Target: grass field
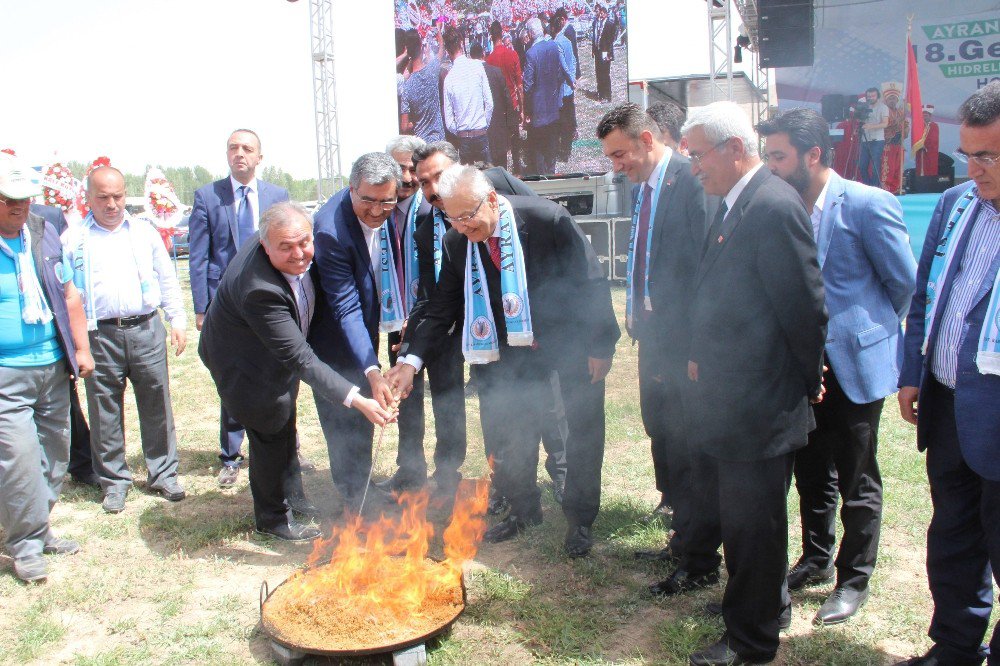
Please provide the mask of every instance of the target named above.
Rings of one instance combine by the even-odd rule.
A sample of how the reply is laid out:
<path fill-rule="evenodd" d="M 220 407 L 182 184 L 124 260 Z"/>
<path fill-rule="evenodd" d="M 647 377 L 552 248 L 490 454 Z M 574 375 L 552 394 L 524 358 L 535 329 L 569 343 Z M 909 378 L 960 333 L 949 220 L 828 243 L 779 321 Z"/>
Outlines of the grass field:
<path fill-rule="evenodd" d="M 50 577 L 45 585 L 25 586 L 12 575 L 10 558 L 0 556 L 0 664 L 217 664 L 270 662 L 269 643 L 259 629 L 259 588 L 265 579 L 273 588 L 306 560 L 309 545 L 290 545 L 254 534 L 245 473 L 235 489 L 222 491 L 216 486 L 218 398 L 208 374 L 196 356 L 197 334 L 192 329 L 187 350 L 179 359 L 171 358 L 171 379 L 181 459 L 180 472 L 189 498 L 175 505 L 146 492 L 134 402 L 128 397 L 128 460 L 137 481 L 123 513 L 109 516 L 100 509 L 100 492 L 68 482 L 51 519 L 58 534 L 81 542 L 79 555 L 49 557 Z M 721 587 L 665 601 L 651 599 L 644 588 L 668 573 L 663 566 L 634 561 L 633 550 L 663 545 L 664 529 L 641 522 L 656 501 L 650 458 L 639 415 L 635 347 L 622 339 L 608 383 L 607 432 L 602 511 L 594 530 L 599 541 L 591 557 L 570 562 L 560 554 L 565 522 L 548 492 L 544 493 L 545 524 L 508 543 L 483 546 L 467 574 L 469 605 L 450 633 L 429 645 L 429 664 L 684 664 L 692 650 L 718 637 L 722 623 L 702 613 L 705 603 L 721 598 Z M 889 398 L 883 416 L 880 447 L 886 506 L 881 549 L 869 603 L 855 619 L 841 627 L 817 629 L 809 622 L 830 588 L 822 587 L 795 594 L 793 625 L 784 637 L 776 664 L 884 664 L 924 651 L 931 608 L 924 569 L 924 537 L 931 510 L 922 457 L 916 451 L 914 430 L 899 419 L 895 399 Z M 334 521 L 342 508 L 330 480 L 326 451 L 308 388 L 303 388 L 299 420 L 303 450 L 320 468 L 306 475 L 307 494 Z M 469 443 L 466 476 L 485 472 L 477 401 L 468 400 Z M 393 472 L 395 432 L 390 432 L 377 460 L 377 476 Z M 795 518 L 790 527 L 792 558 L 798 554 L 799 532 Z M 789 496 L 790 515 L 797 517 L 797 496 Z M 615 302 L 621 315 L 624 293 L 616 289 Z M 186 262 L 178 265 L 187 295 Z M 433 442 L 433 428 L 428 425 L 427 442 Z"/>

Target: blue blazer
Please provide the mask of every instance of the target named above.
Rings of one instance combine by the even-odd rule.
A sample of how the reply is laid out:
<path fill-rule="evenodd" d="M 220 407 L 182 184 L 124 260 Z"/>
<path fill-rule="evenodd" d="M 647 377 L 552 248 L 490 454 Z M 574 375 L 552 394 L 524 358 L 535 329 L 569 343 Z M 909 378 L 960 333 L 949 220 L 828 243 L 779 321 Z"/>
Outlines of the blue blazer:
<path fill-rule="evenodd" d="M 196 190 L 194 197 L 194 205 L 189 221 L 189 262 L 190 280 L 195 314 L 204 314 L 217 289 L 224 271 L 237 252 L 236 240 L 237 224 L 234 208 L 234 196 L 229 176 Z M 260 215 L 274 204 L 289 200 L 288 190 L 257 179 Z"/>
<path fill-rule="evenodd" d="M 29 209 L 30 213 L 40 216 L 46 221 L 53 225 L 58 235 L 61 235 L 67 229 L 68 225 L 65 215 L 62 209 L 57 207 L 47 205 L 35 204 L 30 204 Z"/>
<path fill-rule="evenodd" d="M 906 315 L 914 289 L 916 265 L 902 218 L 902 208 L 896 197 L 883 190 L 844 179 L 831 171 L 817 239 L 817 254 L 823 277 L 829 318 L 825 349 L 827 358 L 848 398 L 856 404 L 870 403 L 896 391 L 899 372 L 898 342 L 902 334 L 901 322 Z"/>
<path fill-rule="evenodd" d="M 978 288 L 973 306 L 965 318 L 959 347 L 954 409 L 960 448 L 965 461 L 978 475 L 993 481 L 1000 480 L 1000 376 L 979 373 L 975 359 L 978 343 L 1000 262 L 1000 254 L 994 260 Z M 920 387 L 919 405 L 932 398 L 924 391 L 930 371 L 930 359 L 921 353 L 925 327 L 924 317 L 929 269 L 949 215 L 957 199 L 975 184 L 970 182 L 945 191 L 940 199 L 930 222 L 920 259 L 915 290 L 906 324 L 903 365 L 899 385 Z M 962 237 L 953 241 L 958 243 L 956 258 L 939 289 L 941 303 L 945 302 L 953 285 L 954 275 L 966 250 L 971 232 L 971 226 Z M 928 446 L 928 424 L 918 417 L 917 436 L 918 449 L 923 450 Z M 933 349 L 939 329 L 937 319 L 928 340 L 928 349 Z"/>
<path fill-rule="evenodd" d="M 364 378 L 364 369 L 378 365 L 378 341 L 380 314 L 378 282 L 359 221 L 354 212 L 349 188 L 345 188 L 328 200 L 314 215 L 314 260 L 323 296 L 318 301 L 311 327 L 309 339 L 319 358 L 356 384 Z M 390 233 L 396 233 L 390 219 Z"/>
<path fill-rule="evenodd" d="M 524 92 L 527 100 L 527 111 L 530 117 L 532 127 L 538 128 L 550 125 L 558 120 L 563 97 L 562 90 L 562 83 L 573 84 L 575 74 L 567 69 L 567 62 L 562 56 L 558 45 L 552 40 L 544 40 L 535 44 L 527 51 L 523 79 Z"/>

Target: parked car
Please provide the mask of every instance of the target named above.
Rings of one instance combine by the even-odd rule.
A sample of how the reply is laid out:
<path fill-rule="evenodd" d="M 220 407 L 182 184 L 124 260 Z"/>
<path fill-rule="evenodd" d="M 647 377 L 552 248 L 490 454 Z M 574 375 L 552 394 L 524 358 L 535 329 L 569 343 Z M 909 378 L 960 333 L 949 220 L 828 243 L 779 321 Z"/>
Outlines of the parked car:
<path fill-rule="evenodd" d="M 185 215 L 177 225 L 173 240 L 176 256 L 187 256 L 189 253 L 190 240 L 189 242 L 189 215 Z"/>

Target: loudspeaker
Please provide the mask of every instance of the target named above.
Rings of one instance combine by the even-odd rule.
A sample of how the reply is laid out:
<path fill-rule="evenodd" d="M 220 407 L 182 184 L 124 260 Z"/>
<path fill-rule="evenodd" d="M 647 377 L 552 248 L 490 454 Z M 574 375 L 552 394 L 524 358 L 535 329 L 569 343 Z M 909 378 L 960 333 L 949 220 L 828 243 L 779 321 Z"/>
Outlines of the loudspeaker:
<path fill-rule="evenodd" d="M 844 120 L 845 116 L 844 112 L 846 107 L 845 96 L 841 94 L 828 94 L 821 97 L 821 112 L 824 119 L 831 123 L 839 122 Z"/>
<path fill-rule="evenodd" d="M 939 174 L 932 176 L 915 176 L 915 169 L 907 169 L 904 174 L 905 189 L 907 193 L 941 193 L 954 186 L 954 176 L 953 172 Z"/>
<path fill-rule="evenodd" d="M 814 61 L 814 31 L 813 26 L 814 16 L 812 0 L 758 0 L 758 37 L 760 66 L 773 68 L 797 66 L 811 66 Z"/>

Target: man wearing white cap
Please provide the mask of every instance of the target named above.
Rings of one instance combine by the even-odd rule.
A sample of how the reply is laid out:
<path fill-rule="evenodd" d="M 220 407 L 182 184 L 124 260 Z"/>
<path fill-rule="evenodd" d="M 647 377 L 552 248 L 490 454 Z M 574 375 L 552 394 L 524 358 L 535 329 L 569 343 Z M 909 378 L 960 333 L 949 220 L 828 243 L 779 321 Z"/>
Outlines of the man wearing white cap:
<path fill-rule="evenodd" d="M 69 383 L 72 376 L 87 376 L 94 370 L 81 298 L 72 281 L 73 272 L 70 263 L 64 259 L 58 234 L 52 225 L 29 211 L 31 198 L 41 192 L 39 174 L 13 158 L 0 158 L 0 526 L 4 531 L 4 545 L 14 561 L 15 575 L 25 582 L 43 581 L 48 575 L 44 554 L 73 554 L 80 549 L 76 542 L 56 537 L 49 528 L 49 514 L 58 497 L 68 461 L 70 438 L 70 412 Z"/>
<path fill-rule="evenodd" d="M 939 127 L 937 123 L 932 120 L 935 109 L 934 105 L 923 105 L 922 110 L 924 125 L 924 132 L 921 138 L 912 146 L 915 152 L 916 170 L 916 176 L 938 176 Z"/>

